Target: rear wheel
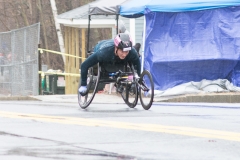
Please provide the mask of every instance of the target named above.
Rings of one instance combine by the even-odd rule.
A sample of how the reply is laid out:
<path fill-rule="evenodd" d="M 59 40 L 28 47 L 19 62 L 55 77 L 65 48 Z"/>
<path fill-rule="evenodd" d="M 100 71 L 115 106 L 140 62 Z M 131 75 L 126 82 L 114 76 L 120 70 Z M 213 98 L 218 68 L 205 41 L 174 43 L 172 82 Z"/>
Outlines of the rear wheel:
<path fill-rule="evenodd" d="M 99 84 L 100 72 L 99 64 L 97 64 L 94 69 L 93 67 L 92 67 L 88 69 L 87 84 L 87 93 L 85 95 L 81 95 L 78 91 L 78 100 L 79 106 L 83 109 L 87 108 L 91 103 L 97 91 L 98 85 Z M 81 83 L 81 81 L 79 84 L 79 88 Z M 96 68 L 97 66 L 97 70 Z"/>
<path fill-rule="evenodd" d="M 139 89 L 140 87 L 139 92 L 140 101 L 142 105 L 142 107 L 146 110 L 148 110 L 152 105 L 153 100 L 154 96 L 154 85 L 151 74 L 148 72 L 150 71 L 144 70 L 141 75 L 139 81 Z"/>

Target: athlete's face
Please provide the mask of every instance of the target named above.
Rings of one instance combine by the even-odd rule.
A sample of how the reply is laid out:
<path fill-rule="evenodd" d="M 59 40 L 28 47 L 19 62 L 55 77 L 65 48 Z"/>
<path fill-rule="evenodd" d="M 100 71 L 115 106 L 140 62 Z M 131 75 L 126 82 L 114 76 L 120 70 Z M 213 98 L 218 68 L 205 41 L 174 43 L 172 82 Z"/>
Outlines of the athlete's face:
<path fill-rule="evenodd" d="M 124 51 L 120 49 L 116 49 L 116 55 L 121 59 L 126 59 L 124 58 L 128 55 L 129 51 Z"/>

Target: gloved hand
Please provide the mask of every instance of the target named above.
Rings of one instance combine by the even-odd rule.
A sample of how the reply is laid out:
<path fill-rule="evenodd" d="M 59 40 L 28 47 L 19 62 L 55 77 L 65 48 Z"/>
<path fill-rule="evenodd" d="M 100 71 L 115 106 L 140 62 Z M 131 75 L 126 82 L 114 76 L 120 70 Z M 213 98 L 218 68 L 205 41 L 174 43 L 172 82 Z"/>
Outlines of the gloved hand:
<path fill-rule="evenodd" d="M 87 86 L 81 86 L 78 90 L 80 94 L 85 94 L 87 90 Z"/>

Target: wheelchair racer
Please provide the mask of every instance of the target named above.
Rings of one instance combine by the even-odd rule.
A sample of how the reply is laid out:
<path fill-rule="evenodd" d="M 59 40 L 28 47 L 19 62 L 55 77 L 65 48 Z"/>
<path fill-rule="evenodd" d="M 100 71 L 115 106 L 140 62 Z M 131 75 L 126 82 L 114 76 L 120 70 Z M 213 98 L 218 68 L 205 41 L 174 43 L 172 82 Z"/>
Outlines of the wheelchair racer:
<path fill-rule="evenodd" d="M 130 35 L 126 33 L 118 33 L 114 39 L 104 40 L 98 43 L 94 48 L 94 53 L 91 55 L 82 63 L 81 68 L 81 85 L 78 90 L 81 95 L 85 95 L 87 91 L 87 78 L 88 70 L 91 66 L 92 67 L 98 63 L 109 63 L 113 64 L 116 62 L 125 64 L 123 63 L 129 62 L 136 66 L 137 74 L 140 75 L 141 65 L 137 51 L 132 47 L 132 41 Z"/>

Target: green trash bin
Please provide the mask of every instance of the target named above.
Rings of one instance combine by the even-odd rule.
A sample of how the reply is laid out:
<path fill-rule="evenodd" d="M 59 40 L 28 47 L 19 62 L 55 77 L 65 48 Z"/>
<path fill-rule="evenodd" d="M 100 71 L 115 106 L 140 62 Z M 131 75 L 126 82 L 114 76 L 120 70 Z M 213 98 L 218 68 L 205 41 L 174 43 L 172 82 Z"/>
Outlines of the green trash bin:
<path fill-rule="evenodd" d="M 44 93 L 47 94 L 65 94 L 65 76 L 63 75 L 51 74 L 53 75 L 45 75 L 45 89 Z"/>

